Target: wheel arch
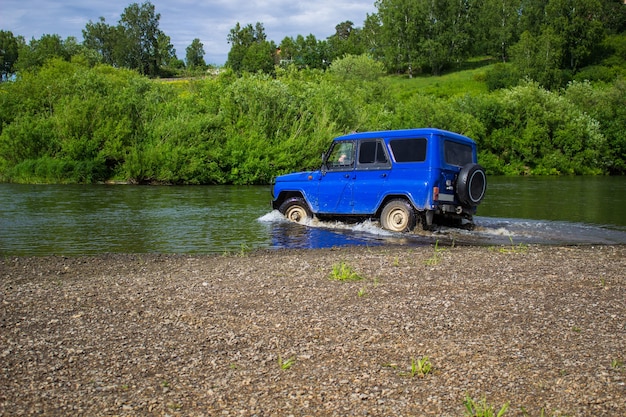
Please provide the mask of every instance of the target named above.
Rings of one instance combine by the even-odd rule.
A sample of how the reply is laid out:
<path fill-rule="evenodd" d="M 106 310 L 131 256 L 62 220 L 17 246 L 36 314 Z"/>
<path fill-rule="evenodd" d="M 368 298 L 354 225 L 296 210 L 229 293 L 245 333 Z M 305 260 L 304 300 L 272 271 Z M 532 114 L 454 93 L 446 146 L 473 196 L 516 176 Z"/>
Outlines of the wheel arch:
<path fill-rule="evenodd" d="M 280 193 L 272 202 L 272 208 L 276 210 L 287 200 L 291 198 L 298 197 L 304 199 L 308 206 L 308 202 L 302 192 L 297 190 L 285 190 L 280 192 Z"/>
<path fill-rule="evenodd" d="M 402 193 L 396 193 L 392 194 L 389 194 L 385 196 L 379 204 L 375 214 L 376 219 L 380 217 L 384 208 L 391 200 L 402 199 L 407 201 L 416 214 L 420 211 L 416 209 L 416 208 L 414 203 L 411 198 L 407 195 Z"/>

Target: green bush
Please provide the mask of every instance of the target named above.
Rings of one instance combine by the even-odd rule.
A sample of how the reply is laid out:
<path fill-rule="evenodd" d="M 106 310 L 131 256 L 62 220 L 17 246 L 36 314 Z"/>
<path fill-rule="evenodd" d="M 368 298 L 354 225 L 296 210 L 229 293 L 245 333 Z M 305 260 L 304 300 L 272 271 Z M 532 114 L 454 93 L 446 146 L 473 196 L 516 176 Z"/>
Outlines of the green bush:
<path fill-rule="evenodd" d="M 516 67 L 501 63 L 496 64 L 486 72 L 484 81 L 487 85 L 489 91 L 494 91 L 500 89 L 510 88 L 518 85 L 521 77 Z"/>
<path fill-rule="evenodd" d="M 620 78 L 612 84 L 603 88 L 598 88 L 587 82 L 580 83 L 576 82 L 569 84 L 563 95 L 571 103 L 581 112 L 594 121 L 605 139 L 605 143 L 599 156 L 598 165 L 606 172 L 613 174 L 626 174 L 626 137 L 624 133 L 626 129 L 626 107 L 624 103 L 626 99 L 626 78 Z M 584 151 L 589 152 L 589 148 Z"/>
<path fill-rule="evenodd" d="M 481 162 L 484 160 L 489 173 L 514 175 L 595 174 L 605 172 L 606 168 L 602 160 L 606 150 L 606 140 L 597 121 L 583 110 L 558 93 L 547 91 L 535 83 L 526 83 L 512 89 L 499 91 L 488 96 L 468 99 L 463 107 L 464 111 L 472 113 L 485 129 L 484 135 L 479 138 L 479 148 L 481 152 Z"/>
<path fill-rule="evenodd" d="M 0 136 L 0 166 L 8 170 L 26 160 L 35 161 L 40 159 L 45 162 L 33 165 L 25 164 L 40 172 L 31 174 L 43 182 L 86 182 L 97 181 L 110 177 L 135 142 L 136 135 L 141 135 L 141 115 L 144 102 L 142 95 L 149 87 L 151 83 L 133 72 L 104 66 L 92 68 L 59 60 L 51 60 L 40 70 L 23 74 L 17 81 L 3 84 L 0 96 L 12 98 L 0 102 L 0 113 L 11 116 L 5 118 Z M 48 159 L 62 161 L 53 169 L 41 169 L 50 164 Z M 26 166 L 20 166 L 17 171 L 24 172 Z M 63 164 L 76 164 L 71 167 L 62 167 Z"/>
<path fill-rule="evenodd" d="M 597 81 L 611 83 L 619 77 L 620 73 L 619 69 L 614 67 L 601 66 L 592 66 L 586 67 L 582 69 L 574 75 L 574 80 L 579 82 L 588 81 Z"/>
<path fill-rule="evenodd" d="M 381 78 L 385 73 L 384 65 L 380 62 L 367 55 L 346 55 L 345 57 L 333 61 L 330 67 L 330 73 L 343 80 L 347 80 L 352 79 L 360 81 L 375 81 Z"/>
<path fill-rule="evenodd" d="M 603 83 L 573 82 L 561 91 L 549 91 L 532 82 L 490 92 L 473 88 L 465 94 L 451 94 L 449 84 L 436 87 L 443 78 L 429 79 L 428 92 L 422 92 L 425 80 L 380 78 L 380 68 L 366 56 L 347 56 L 326 72 L 315 70 L 278 69 L 275 77 L 248 74 L 240 77 L 228 70 L 215 77 L 172 82 L 152 81 L 133 72 L 102 65 L 90 68 L 79 63 L 52 60 L 37 71 L 21 73 L 17 80 L 0 84 L 0 180 L 19 182 L 94 182 L 114 179 L 136 183 L 207 184 L 269 184 L 274 176 L 287 172 L 319 168 L 321 155 L 335 136 L 357 130 L 380 130 L 430 126 L 455 131 L 474 138 L 479 144 L 479 160 L 490 174 L 531 175 L 626 173 L 626 140 L 622 132 L 626 131 L 626 84 L 623 78 Z M 510 67 L 494 65 L 494 79 L 501 81 Z M 453 77 L 454 84 L 468 78 Z"/>
<path fill-rule="evenodd" d="M 35 160 L 31 159 L 25 160 L 5 171 L 2 177 L 4 181 L 22 183 L 78 183 L 87 184 L 102 181 L 106 179 L 106 168 L 103 161 L 71 161 L 59 159 L 55 159 L 45 156 Z"/>

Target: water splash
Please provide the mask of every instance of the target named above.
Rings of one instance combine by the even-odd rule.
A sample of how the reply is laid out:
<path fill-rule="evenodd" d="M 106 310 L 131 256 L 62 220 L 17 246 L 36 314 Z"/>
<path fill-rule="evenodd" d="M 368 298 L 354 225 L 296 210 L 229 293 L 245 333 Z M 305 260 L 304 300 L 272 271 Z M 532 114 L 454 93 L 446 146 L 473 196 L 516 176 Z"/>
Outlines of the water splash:
<path fill-rule="evenodd" d="M 273 240 L 275 247 L 298 247 L 317 248 L 333 246 L 360 245 L 397 245 L 420 246 L 437 242 L 443 245 L 507 245 L 512 243 L 535 244 L 626 244 L 626 232 L 593 225 L 565 222 L 518 219 L 475 217 L 475 228 L 471 230 L 440 226 L 431 231 L 425 231 L 418 227 L 412 233 L 397 233 L 384 230 L 377 221 L 369 220 L 357 223 L 345 223 L 337 221 L 321 221 L 317 219 L 310 219 L 304 224 L 297 224 L 290 222 L 276 210 L 261 216 L 258 221 L 266 222 L 274 225 Z M 289 238 L 281 237 L 279 233 L 285 233 Z"/>

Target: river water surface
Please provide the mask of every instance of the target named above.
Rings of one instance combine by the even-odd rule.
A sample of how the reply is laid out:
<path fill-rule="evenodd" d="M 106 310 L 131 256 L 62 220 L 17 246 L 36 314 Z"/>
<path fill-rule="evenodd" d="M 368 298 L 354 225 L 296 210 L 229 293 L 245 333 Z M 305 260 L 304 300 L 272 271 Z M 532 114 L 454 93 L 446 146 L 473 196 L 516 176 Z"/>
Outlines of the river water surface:
<path fill-rule="evenodd" d="M 376 223 L 345 224 L 333 222 L 314 222 L 307 226 L 289 223 L 270 208 L 270 187 L 202 186 L 45 185 L 0 184 L 0 255 L 86 255 L 106 253 L 213 253 L 235 252 L 263 248 L 315 248 L 351 245 L 422 245 L 436 242 L 462 244 L 626 244 L 626 177 L 570 177 L 524 178 L 490 177 L 486 198 L 479 208 L 474 232 L 443 228 L 428 233 L 394 234 L 380 229 Z"/>

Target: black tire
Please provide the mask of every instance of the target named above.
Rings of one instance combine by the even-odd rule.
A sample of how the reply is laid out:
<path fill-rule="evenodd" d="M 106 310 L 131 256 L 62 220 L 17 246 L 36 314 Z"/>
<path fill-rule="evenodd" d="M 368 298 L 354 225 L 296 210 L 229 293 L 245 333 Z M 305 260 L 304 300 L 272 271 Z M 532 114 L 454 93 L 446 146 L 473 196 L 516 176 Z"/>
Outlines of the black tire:
<path fill-rule="evenodd" d="M 486 175 L 484 170 L 481 165 L 470 163 L 463 166 L 457 178 L 456 189 L 457 195 L 462 204 L 472 207 L 479 205 L 485 195 L 487 184 Z"/>
<path fill-rule="evenodd" d="M 299 197 L 294 197 L 288 199 L 280 205 L 279 210 L 288 220 L 298 223 L 306 223 L 310 218 L 311 220 L 313 216 L 306 202 L 303 198 Z"/>
<path fill-rule="evenodd" d="M 382 210 L 380 220 L 382 228 L 394 232 L 404 232 L 413 230 L 416 223 L 416 216 L 413 208 L 405 199 L 394 199 L 387 203 Z"/>

